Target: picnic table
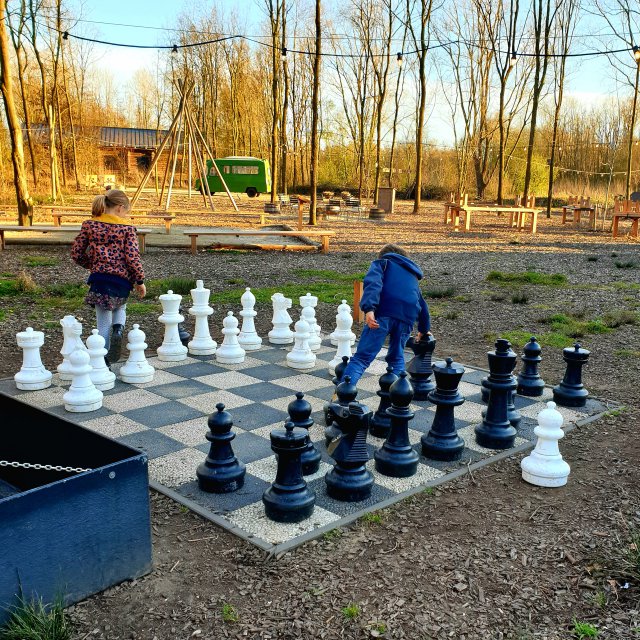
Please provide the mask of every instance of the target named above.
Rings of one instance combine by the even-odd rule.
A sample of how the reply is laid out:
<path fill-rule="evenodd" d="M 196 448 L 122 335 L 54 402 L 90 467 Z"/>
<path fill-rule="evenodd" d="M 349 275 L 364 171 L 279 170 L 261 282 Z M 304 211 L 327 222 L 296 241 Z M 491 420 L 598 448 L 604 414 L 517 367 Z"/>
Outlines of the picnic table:
<path fill-rule="evenodd" d="M 519 231 L 528 229 L 533 234 L 537 232 L 537 222 L 540 209 L 535 208 L 535 197 L 531 195 L 523 205 L 521 196 L 516 197 L 516 204 L 512 206 L 492 203 L 469 203 L 467 194 L 445 203 L 444 220 L 445 224 L 452 223 L 456 232 L 460 229 L 460 219 L 464 217 L 464 231 L 470 231 L 472 213 L 484 212 L 506 213 L 510 214 L 509 225 Z"/>
<path fill-rule="evenodd" d="M 619 225 L 620 220 L 630 220 L 632 223 L 630 236 L 638 237 L 638 229 L 640 218 L 640 202 L 632 200 L 620 200 L 615 202 L 612 223 L 612 237 L 618 237 Z"/>
<path fill-rule="evenodd" d="M 563 206 L 562 211 L 562 222 L 563 226 L 568 220 L 566 219 L 571 216 L 571 221 L 575 227 L 579 227 L 581 220 L 582 213 L 589 214 L 589 228 L 595 231 L 596 225 L 596 206 L 592 205 L 590 198 L 571 196 L 567 205 Z"/>

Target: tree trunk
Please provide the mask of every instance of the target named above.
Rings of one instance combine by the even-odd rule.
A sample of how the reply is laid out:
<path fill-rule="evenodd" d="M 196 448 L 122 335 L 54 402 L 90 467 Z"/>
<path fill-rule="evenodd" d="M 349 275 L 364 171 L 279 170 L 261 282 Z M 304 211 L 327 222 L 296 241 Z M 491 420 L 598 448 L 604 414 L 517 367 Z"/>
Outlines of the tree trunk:
<path fill-rule="evenodd" d="M 501 84 L 498 119 L 499 121 L 499 147 L 498 170 L 497 201 L 499 205 L 503 205 L 503 188 L 505 165 L 505 133 L 504 112 L 504 108 L 506 84 L 506 75 Z"/>
<path fill-rule="evenodd" d="M 0 0 L 0 89 L 3 95 L 11 145 L 11 156 L 14 175 L 14 181 L 18 210 L 18 224 L 22 226 L 31 226 L 33 219 L 33 204 L 29 195 L 24 162 L 24 154 L 22 132 L 14 101 L 13 85 L 10 68 L 9 46 L 5 24 L 6 14 L 6 0 Z"/>
<path fill-rule="evenodd" d="M 281 121 L 280 125 L 281 167 L 281 193 L 287 194 L 287 166 L 288 162 L 287 145 L 287 124 L 289 101 L 289 74 L 286 56 L 285 55 L 282 62 L 283 84 L 283 97 Z M 282 1 L 282 46 L 284 51 L 286 47 L 286 0 Z"/>
<path fill-rule="evenodd" d="M 639 87 L 640 73 L 640 60 L 637 64 L 634 95 L 632 107 L 628 149 L 627 162 L 627 170 L 625 192 L 625 199 L 629 200 L 630 194 L 631 173 L 633 152 L 633 140 L 636 118 L 636 113 Z"/>
<path fill-rule="evenodd" d="M 67 186 L 66 181 L 66 174 L 64 153 L 64 149 L 63 147 L 64 143 L 62 127 L 62 120 L 60 107 L 59 94 L 58 86 L 56 84 L 55 93 L 57 115 L 58 133 L 60 153 L 60 165 L 62 176 L 62 186 Z"/>
<path fill-rule="evenodd" d="M 317 225 L 317 218 L 316 214 L 317 204 L 318 163 L 319 149 L 318 123 L 319 119 L 319 85 L 321 54 L 321 0 L 316 0 L 315 5 L 315 53 L 313 65 L 312 111 L 311 142 L 310 181 L 310 196 L 309 225 Z"/>

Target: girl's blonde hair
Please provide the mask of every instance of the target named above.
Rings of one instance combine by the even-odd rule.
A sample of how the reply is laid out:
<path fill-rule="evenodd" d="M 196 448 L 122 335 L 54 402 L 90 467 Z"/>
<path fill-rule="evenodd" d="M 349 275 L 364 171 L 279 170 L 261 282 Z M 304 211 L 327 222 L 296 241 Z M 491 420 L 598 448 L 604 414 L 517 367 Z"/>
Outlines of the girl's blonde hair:
<path fill-rule="evenodd" d="M 130 203 L 129 198 L 123 191 L 115 189 L 111 189 L 106 193 L 95 197 L 92 203 L 92 217 L 100 217 L 106 210 L 114 208 L 118 206 L 123 206 L 129 209 Z"/>

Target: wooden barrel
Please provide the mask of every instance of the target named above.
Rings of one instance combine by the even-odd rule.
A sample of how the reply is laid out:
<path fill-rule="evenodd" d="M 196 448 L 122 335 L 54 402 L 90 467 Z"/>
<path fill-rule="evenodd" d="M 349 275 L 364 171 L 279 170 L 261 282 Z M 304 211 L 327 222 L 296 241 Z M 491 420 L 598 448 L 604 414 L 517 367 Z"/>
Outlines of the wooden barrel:
<path fill-rule="evenodd" d="M 372 207 L 369 212 L 369 219 L 378 220 L 383 220 L 385 217 L 385 210 L 377 207 Z"/>
<path fill-rule="evenodd" d="M 280 204 L 276 202 L 277 203 L 270 203 L 270 202 L 264 204 L 264 211 L 265 213 L 274 215 L 276 214 L 280 214 Z"/>

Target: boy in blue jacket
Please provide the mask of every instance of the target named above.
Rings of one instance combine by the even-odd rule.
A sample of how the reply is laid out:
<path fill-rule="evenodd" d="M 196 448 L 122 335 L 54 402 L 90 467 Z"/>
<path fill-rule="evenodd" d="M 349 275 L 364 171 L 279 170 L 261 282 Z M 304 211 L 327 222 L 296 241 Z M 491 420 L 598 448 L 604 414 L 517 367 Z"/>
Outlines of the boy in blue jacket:
<path fill-rule="evenodd" d="M 417 319 L 418 329 L 417 339 L 430 332 L 430 316 L 428 307 L 419 289 L 419 281 L 423 276 L 421 269 L 408 257 L 405 250 L 394 244 L 386 244 L 380 251 L 377 259 L 373 261 L 364 279 L 364 284 L 360 307 L 365 314 L 365 325 L 356 352 L 350 360 L 344 372 L 343 377 L 350 375 L 352 384 L 356 385 L 364 372 L 375 358 L 382 347 L 387 336 L 389 336 L 389 345 L 386 361 L 396 375 L 405 368 L 404 349 Z"/>

